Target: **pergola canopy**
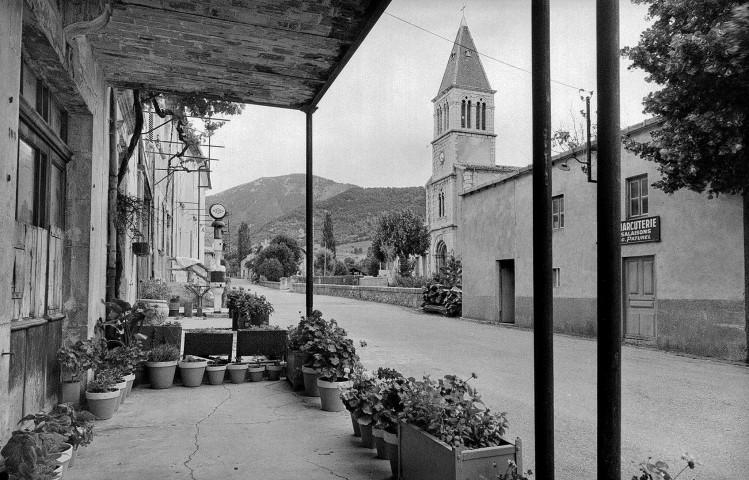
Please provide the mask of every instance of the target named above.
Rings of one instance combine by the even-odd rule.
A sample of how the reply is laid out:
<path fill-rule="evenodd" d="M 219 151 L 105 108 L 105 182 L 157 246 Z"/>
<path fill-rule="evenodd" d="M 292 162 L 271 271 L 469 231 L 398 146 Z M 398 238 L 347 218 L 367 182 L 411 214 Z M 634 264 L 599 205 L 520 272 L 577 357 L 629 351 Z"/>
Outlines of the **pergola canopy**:
<path fill-rule="evenodd" d="M 112 14 L 106 27 L 88 37 L 108 82 L 117 87 L 172 93 L 192 93 L 230 101 L 296 109 L 315 107 L 391 0 L 119 0 L 114 2 Z"/>

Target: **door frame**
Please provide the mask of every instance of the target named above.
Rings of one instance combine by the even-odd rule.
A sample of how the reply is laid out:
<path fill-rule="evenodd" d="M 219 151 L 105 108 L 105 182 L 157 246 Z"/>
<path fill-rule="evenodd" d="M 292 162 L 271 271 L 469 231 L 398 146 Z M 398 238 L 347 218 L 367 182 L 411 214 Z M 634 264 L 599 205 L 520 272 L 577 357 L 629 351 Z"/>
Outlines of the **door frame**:
<path fill-rule="evenodd" d="M 658 337 L 658 292 L 656 268 L 656 254 L 649 255 L 637 255 L 622 257 L 622 271 L 621 287 L 622 297 L 622 339 L 650 342 L 655 342 Z M 629 291 L 628 293 L 627 261 L 636 259 L 652 259 L 653 263 L 653 276 L 652 280 L 653 286 L 653 314 L 654 316 L 653 337 L 648 337 L 637 335 L 627 335 L 627 328 L 629 319 L 628 312 L 628 301 Z"/>
<path fill-rule="evenodd" d="M 515 265 L 515 259 L 502 259 L 500 260 L 496 260 L 496 276 L 497 282 L 495 290 L 496 298 L 497 298 L 495 312 L 496 323 L 499 323 L 511 325 L 516 324 L 516 297 L 515 292 L 516 288 Z M 511 320 L 504 320 L 503 317 L 504 304 L 503 299 L 504 295 L 503 288 L 503 280 L 502 271 L 508 271 L 511 265 L 512 295 L 512 304 L 511 308 L 512 316 Z"/>

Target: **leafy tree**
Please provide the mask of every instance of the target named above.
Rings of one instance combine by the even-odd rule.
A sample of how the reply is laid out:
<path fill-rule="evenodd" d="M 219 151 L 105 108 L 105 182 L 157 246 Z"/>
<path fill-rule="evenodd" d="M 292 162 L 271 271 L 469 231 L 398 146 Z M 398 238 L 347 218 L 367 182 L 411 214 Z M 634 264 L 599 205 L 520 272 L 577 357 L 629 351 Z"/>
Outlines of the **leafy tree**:
<path fill-rule="evenodd" d="M 744 205 L 744 231 L 749 232 L 749 79 L 749 10 L 747 3 L 725 0 L 686 1 L 663 0 L 632 0 L 636 3 L 649 4 L 649 16 L 656 21 L 644 32 L 636 46 L 623 48 L 622 54 L 634 62 L 630 68 L 641 68 L 648 73 L 647 80 L 663 87 L 644 98 L 644 112 L 658 116 L 663 120 L 661 128 L 651 133 L 651 140 L 646 142 L 624 139 L 625 147 L 644 158 L 658 162 L 662 178 L 652 185 L 669 193 L 685 188 L 698 192 L 707 192 L 709 199 L 720 194 L 742 194 Z M 745 274 L 746 336 L 749 344 L 749 275 Z M 745 272 L 749 272 L 749 235 L 744 234 Z"/>
<path fill-rule="evenodd" d="M 240 260 L 243 259 L 250 253 L 251 247 L 250 230 L 248 225 L 246 222 L 242 222 L 239 227 L 237 236 L 238 240 L 238 257 Z"/>
<path fill-rule="evenodd" d="M 282 267 L 282 275 L 287 277 L 295 274 L 298 268 L 298 266 L 294 258 L 293 252 L 284 244 L 270 244 L 269 246 L 261 250 L 257 256 L 254 262 L 259 274 L 259 267 L 267 260 L 273 258 L 277 260 Z"/>
<path fill-rule="evenodd" d="M 287 246 L 293 255 L 294 260 L 297 264 L 301 261 L 302 257 L 302 251 L 297 241 L 289 236 L 283 234 L 279 234 L 271 240 L 271 244 L 283 245 Z"/>
<path fill-rule="evenodd" d="M 331 251 L 323 248 L 318 251 L 315 255 L 315 260 L 314 265 L 315 271 L 317 275 L 334 275 L 336 262 Z"/>
<path fill-rule="evenodd" d="M 334 275 L 349 275 L 349 270 L 344 262 L 337 260 L 335 263 L 334 271 Z"/>
<path fill-rule="evenodd" d="M 266 277 L 268 281 L 279 281 L 281 277 L 285 276 L 284 269 L 280 261 L 276 258 L 266 258 L 263 262 L 258 265 L 257 271 L 258 275 Z"/>
<path fill-rule="evenodd" d="M 327 248 L 332 254 L 334 259 L 336 256 L 336 242 L 334 237 L 332 219 L 330 213 L 326 211 L 325 214 L 323 228 L 322 244 L 324 248 Z"/>
<path fill-rule="evenodd" d="M 378 221 L 378 225 L 372 245 L 373 257 L 380 261 L 392 260 L 393 255 L 400 259 L 400 275 L 406 277 L 411 275 L 412 264 L 409 260 L 410 256 L 414 255 L 418 256 L 423 255 L 428 251 L 430 240 L 429 232 L 422 218 L 409 209 L 397 212 L 390 212 L 381 216 Z"/>

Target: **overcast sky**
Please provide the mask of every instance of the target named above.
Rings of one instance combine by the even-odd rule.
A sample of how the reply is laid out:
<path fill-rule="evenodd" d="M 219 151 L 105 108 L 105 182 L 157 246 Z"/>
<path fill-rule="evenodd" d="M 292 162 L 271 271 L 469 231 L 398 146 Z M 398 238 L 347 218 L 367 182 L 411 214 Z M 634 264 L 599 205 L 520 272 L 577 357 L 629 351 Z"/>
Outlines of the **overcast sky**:
<path fill-rule="evenodd" d="M 478 51 L 483 54 L 481 60 L 495 94 L 496 164 L 523 166 L 531 163 L 531 75 L 486 57 L 492 57 L 530 72 L 531 65 L 531 2 L 527 0 L 394 0 L 320 103 L 314 118 L 314 174 L 340 182 L 357 184 L 364 187 L 387 186 L 395 187 L 424 185 L 431 174 L 431 142 L 433 138 L 433 104 L 461 19 L 461 8 L 466 4 L 465 17 Z M 212 142 L 226 147 L 213 154 L 221 160 L 213 165 L 211 194 L 263 177 L 305 172 L 305 125 L 303 112 L 248 106 L 243 113 L 217 132 Z M 551 0 L 551 78 L 578 88 L 573 88 L 552 83 L 552 128 L 571 123 L 572 114 L 584 108 L 577 89 L 596 90 L 595 65 L 595 2 L 588 0 Z M 628 61 L 621 59 L 621 127 L 643 121 L 641 98 L 654 88 L 645 81 L 642 71 L 627 71 Z M 620 10 L 620 41 L 622 46 L 635 44 L 647 25 L 645 7 L 622 0 Z M 399 17 L 449 40 L 444 40 L 393 17 Z"/>

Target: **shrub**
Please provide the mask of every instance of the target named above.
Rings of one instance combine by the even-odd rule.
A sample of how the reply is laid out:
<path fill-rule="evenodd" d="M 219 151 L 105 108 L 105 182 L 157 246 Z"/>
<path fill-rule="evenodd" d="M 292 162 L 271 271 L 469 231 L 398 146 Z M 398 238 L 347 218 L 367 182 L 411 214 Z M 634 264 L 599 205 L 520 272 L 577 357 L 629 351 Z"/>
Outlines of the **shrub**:
<path fill-rule="evenodd" d="M 395 278 L 395 284 L 392 286 L 411 288 L 422 288 L 429 284 L 429 278 L 421 276 L 403 277 L 397 274 Z"/>
<path fill-rule="evenodd" d="M 140 288 L 140 298 L 147 299 L 168 300 L 170 296 L 170 291 L 165 282 L 155 279 L 141 281 Z"/>
<path fill-rule="evenodd" d="M 94 368 L 99 364 L 100 360 L 102 344 L 94 339 L 89 339 L 85 340 L 80 340 L 70 347 L 62 347 L 57 352 L 57 358 L 63 373 L 71 376 L 74 380 L 78 378 L 89 369 Z"/>
<path fill-rule="evenodd" d="M 260 263 L 257 270 L 258 275 L 263 276 L 269 281 L 279 281 L 282 276 L 284 276 L 284 269 L 281 263 L 278 259 L 274 258 L 269 258 Z"/>
<path fill-rule="evenodd" d="M 152 362 L 162 362 L 175 361 L 179 360 L 180 356 L 179 348 L 173 345 L 169 344 L 162 344 L 153 348 L 148 352 L 147 357 L 147 361 Z"/>
<path fill-rule="evenodd" d="M 499 445 L 508 425 L 504 413 L 492 413 L 483 403 L 476 390 L 465 381 L 453 375 L 448 375 L 438 381 L 431 380 L 427 375 L 421 382 L 412 381 L 401 394 L 403 405 L 403 412 L 401 416 L 405 421 L 422 429 L 450 445 L 457 447 L 461 446 L 472 449 Z M 470 378 L 476 378 L 475 374 Z"/>

